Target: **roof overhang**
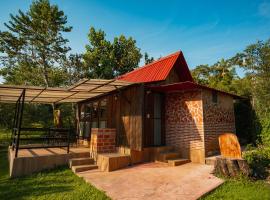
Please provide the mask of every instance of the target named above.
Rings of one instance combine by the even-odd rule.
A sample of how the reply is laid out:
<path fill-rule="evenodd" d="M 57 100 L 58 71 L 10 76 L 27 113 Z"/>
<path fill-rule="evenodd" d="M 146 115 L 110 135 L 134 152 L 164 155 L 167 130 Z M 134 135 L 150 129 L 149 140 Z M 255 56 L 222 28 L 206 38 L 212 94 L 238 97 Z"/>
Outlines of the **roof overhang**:
<path fill-rule="evenodd" d="M 243 97 L 230 93 L 219 90 L 205 86 L 203 85 L 188 81 L 184 82 L 182 82 L 171 84 L 162 85 L 156 86 L 148 86 L 148 88 L 154 91 L 168 93 L 175 92 L 192 90 L 199 89 L 203 89 L 215 91 L 228 95 L 232 96 L 235 99 L 243 99 Z"/>
<path fill-rule="evenodd" d="M 25 102 L 34 103 L 42 103 L 46 104 L 53 103 L 73 103 L 78 102 L 105 94 L 134 84 L 129 82 L 113 79 L 109 80 L 101 79 L 84 79 L 69 87 L 64 88 L 42 87 L 30 86 L 26 86 L 10 85 L 0 84 L 0 102 L 13 103 L 17 101 L 24 89 L 25 91 Z"/>

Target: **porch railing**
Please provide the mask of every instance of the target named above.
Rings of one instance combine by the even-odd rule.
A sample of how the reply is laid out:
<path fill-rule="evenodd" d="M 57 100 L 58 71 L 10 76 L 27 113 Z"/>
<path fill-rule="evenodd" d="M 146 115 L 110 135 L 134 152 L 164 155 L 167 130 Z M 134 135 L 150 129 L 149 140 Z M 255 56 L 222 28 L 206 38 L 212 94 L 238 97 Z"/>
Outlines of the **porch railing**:
<path fill-rule="evenodd" d="M 26 90 L 24 89 L 21 94 L 16 103 L 15 109 L 15 113 L 13 121 L 13 126 L 11 138 L 11 145 L 13 150 L 15 150 L 15 157 L 19 156 L 18 155 L 18 150 L 21 149 L 41 148 L 58 147 L 67 147 L 67 153 L 69 153 L 70 142 L 74 139 L 76 139 L 75 135 L 71 128 L 22 128 L 22 119 L 24 107 L 25 94 Z"/>
<path fill-rule="evenodd" d="M 70 143 L 75 141 L 76 138 L 72 137 L 74 136 L 72 129 L 64 128 L 21 128 L 17 131 L 15 127 L 14 129 L 16 130 L 13 130 L 15 134 L 13 135 L 12 142 L 12 149 L 15 150 L 15 157 L 19 156 L 18 155 L 18 150 L 21 149 L 47 148 L 51 148 L 56 147 L 60 148 L 65 147 L 67 148 L 67 153 L 69 153 Z M 21 134 L 16 134 L 16 133 L 20 133 Z"/>

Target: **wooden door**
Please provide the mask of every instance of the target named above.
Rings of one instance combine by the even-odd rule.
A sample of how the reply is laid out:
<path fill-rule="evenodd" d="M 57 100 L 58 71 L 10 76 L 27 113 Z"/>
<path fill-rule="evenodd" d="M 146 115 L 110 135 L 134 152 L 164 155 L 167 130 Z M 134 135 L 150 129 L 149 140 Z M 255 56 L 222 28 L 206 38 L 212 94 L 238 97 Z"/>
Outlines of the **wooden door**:
<path fill-rule="evenodd" d="M 165 145 L 164 130 L 164 95 L 160 93 L 146 93 L 145 98 L 145 106 L 144 127 L 144 147 L 153 146 L 158 146 Z"/>

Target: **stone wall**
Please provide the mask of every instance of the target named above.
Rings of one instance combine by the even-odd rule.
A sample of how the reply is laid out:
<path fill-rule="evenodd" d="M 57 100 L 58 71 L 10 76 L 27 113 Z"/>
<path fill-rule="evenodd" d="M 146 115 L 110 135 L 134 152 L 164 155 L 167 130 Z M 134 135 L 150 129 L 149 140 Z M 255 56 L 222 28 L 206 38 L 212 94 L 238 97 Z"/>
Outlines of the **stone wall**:
<path fill-rule="evenodd" d="M 116 152 L 115 142 L 116 130 L 117 129 L 105 128 L 93 128 L 92 127 L 91 132 L 90 151 L 91 157 L 96 158 L 98 153 L 111 153 Z"/>
<path fill-rule="evenodd" d="M 170 146 L 174 146 L 180 152 L 182 157 L 191 159 L 192 162 L 204 163 L 205 154 L 204 151 L 204 142 L 203 119 L 203 109 L 201 91 L 188 91 L 190 92 L 168 93 L 166 96 L 166 100 L 165 123 L 166 145 Z"/>
<path fill-rule="evenodd" d="M 218 136 L 223 133 L 235 133 L 235 125 L 234 110 L 233 99 L 231 96 L 223 94 L 218 92 L 217 95 L 217 103 L 214 103 L 212 99 L 212 91 L 208 90 L 203 90 L 202 92 L 203 102 L 204 126 L 205 144 L 205 148 L 206 156 L 210 156 L 215 154 L 219 152 Z"/>

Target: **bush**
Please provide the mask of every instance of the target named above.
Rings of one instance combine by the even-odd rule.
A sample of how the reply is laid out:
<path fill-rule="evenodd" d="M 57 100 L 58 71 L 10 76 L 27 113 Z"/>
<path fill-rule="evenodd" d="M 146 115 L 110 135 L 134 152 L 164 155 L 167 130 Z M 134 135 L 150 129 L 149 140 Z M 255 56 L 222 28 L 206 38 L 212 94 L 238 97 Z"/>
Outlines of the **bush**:
<path fill-rule="evenodd" d="M 270 146 L 262 145 L 260 145 L 256 148 L 248 148 L 250 149 L 246 151 L 243 156 L 247 161 L 249 165 L 252 170 L 252 173 L 253 177 L 260 179 L 265 179 L 268 175 L 268 169 L 270 165 Z"/>
<path fill-rule="evenodd" d="M 270 146 L 270 116 L 262 120 L 261 125 L 262 123 L 261 139 L 262 143 L 267 146 Z"/>

